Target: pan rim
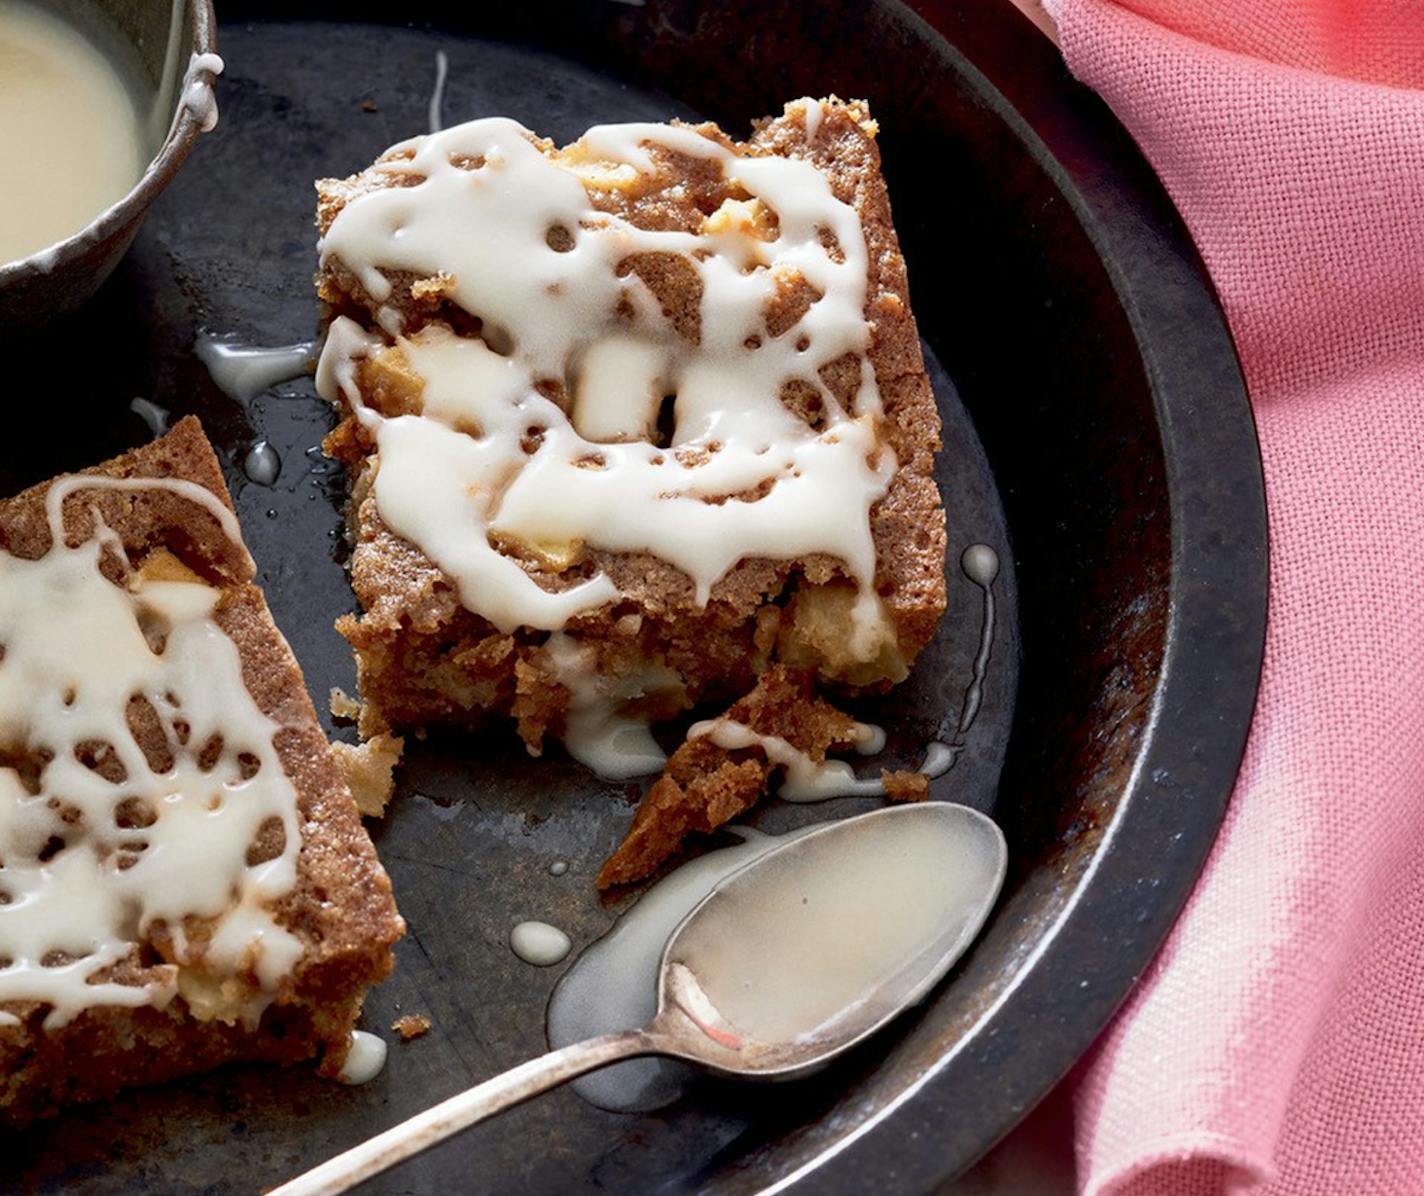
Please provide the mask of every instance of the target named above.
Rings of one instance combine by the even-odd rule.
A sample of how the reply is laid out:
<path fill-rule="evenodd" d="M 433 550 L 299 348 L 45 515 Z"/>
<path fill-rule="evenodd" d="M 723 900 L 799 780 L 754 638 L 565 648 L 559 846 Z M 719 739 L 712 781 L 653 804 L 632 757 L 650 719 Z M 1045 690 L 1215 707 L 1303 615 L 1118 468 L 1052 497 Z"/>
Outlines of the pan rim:
<path fill-rule="evenodd" d="M 1008 988 L 930 1068 L 855 1126 L 759 1192 L 860 1192 L 885 1179 L 885 1158 L 893 1156 L 898 1190 L 925 1191 L 962 1173 L 1014 1127 L 1083 1057 L 1146 972 L 1189 898 L 1224 819 L 1255 709 L 1264 654 L 1267 609 L 1268 543 L 1265 488 L 1255 424 L 1235 348 L 1215 288 L 1180 215 L 1142 153 L 1103 102 L 1069 75 L 1057 48 L 1013 6 L 991 0 L 892 0 L 891 6 L 950 62 L 985 106 L 1031 148 L 1096 247 L 1142 354 L 1162 441 L 1171 516 L 1171 574 L 1164 654 L 1140 753 L 1100 845 L 1061 912 Z M 1075 993 L 1076 1013 L 1070 1024 L 1055 1021 L 1055 1034 L 1019 1044 L 1035 1056 L 1013 1105 L 955 1100 L 969 1056 L 991 1032 L 1033 1024 L 1036 1014 L 1052 1008 L 1073 962 L 1142 877 L 1141 858 L 1153 861 L 1154 896 L 1133 927 L 1135 950 L 1116 952 L 1106 972 L 1097 952 L 1090 993 Z M 1189 813 L 1168 778 L 1187 743 L 1205 747 Z M 1229 660 L 1196 652 L 1189 632 L 1205 623 L 1227 626 Z M 946 1117 L 977 1146 L 959 1156 L 925 1149 Z M 1220 698 L 1208 711 L 1193 709 L 1188 696 L 1210 691 Z M 749 1190 L 732 1176 L 708 1190 Z M 1206 465 L 1216 482 L 1208 491 L 1195 483 Z M 1175 288 L 1176 306 L 1149 301 Z M 1162 726 L 1173 720 L 1175 741 L 1163 743 Z M 1133 844 L 1131 856 L 1112 849 L 1123 840 Z"/>

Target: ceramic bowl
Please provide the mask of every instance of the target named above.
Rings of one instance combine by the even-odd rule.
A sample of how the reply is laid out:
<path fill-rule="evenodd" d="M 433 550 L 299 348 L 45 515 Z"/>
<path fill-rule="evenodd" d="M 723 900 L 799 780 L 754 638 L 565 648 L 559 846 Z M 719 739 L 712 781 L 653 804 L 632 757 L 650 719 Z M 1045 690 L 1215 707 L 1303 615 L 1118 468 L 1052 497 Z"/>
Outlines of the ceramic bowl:
<path fill-rule="evenodd" d="M 153 97 L 171 97 L 173 118 L 146 171 L 124 197 L 65 240 L 19 261 L 0 264 L 0 339 L 31 330 L 79 307 L 93 295 L 127 251 L 151 206 L 166 189 L 216 112 L 211 93 L 214 71 L 198 57 L 216 52 L 216 21 L 210 0 L 77 0 L 58 9 L 73 8 L 81 26 L 86 8 L 98 7 L 136 51 L 143 78 Z"/>

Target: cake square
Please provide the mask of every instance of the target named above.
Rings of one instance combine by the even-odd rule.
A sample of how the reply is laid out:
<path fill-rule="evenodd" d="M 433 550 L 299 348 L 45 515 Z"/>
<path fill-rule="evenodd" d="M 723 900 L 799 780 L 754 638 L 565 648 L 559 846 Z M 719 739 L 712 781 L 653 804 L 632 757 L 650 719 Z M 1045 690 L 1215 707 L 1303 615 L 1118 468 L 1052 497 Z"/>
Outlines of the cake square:
<path fill-rule="evenodd" d="M 357 654 L 363 736 L 512 717 L 532 755 L 553 735 L 599 774 L 615 780 L 658 771 L 665 758 L 646 728 L 700 704 L 736 702 L 779 664 L 838 694 L 884 691 L 903 679 L 945 610 L 945 522 L 932 467 L 941 427 L 924 365 L 868 107 L 832 98 L 795 100 L 738 143 L 713 125 L 601 125 L 562 150 L 506 119 L 481 120 L 397 145 L 357 176 L 318 182 L 319 291 L 331 319 L 317 383 L 342 414 L 326 448 L 350 469 L 351 573 L 362 613 L 338 624 Z"/>
<path fill-rule="evenodd" d="M 317 1061 L 321 1073 L 335 1076 L 344 1061 L 364 995 L 392 966 L 391 947 L 404 930 L 389 885 L 320 729 L 302 675 L 262 598 L 216 459 L 197 421 L 188 417 L 162 438 L 84 473 L 57 478 L 0 503 L 0 1119 L 15 1124 L 134 1086 L 200 1072 L 231 1060 Z"/>

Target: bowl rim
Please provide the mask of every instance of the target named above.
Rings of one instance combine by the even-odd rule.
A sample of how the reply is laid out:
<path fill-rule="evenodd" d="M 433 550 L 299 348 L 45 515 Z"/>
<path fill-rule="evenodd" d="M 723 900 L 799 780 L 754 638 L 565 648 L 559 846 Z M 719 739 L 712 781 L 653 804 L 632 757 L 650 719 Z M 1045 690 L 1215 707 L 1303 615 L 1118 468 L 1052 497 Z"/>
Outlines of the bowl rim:
<path fill-rule="evenodd" d="M 204 130 L 202 120 L 185 104 L 181 87 L 175 102 L 174 119 L 162 145 L 129 191 L 74 234 L 12 262 L 0 262 L 0 289 L 15 281 L 55 273 L 77 259 L 89 246 L 102 243 L 142 216 L 173 178 Z M 194 55 L 217 53 L 217 20 L 211 0 L 183 0 Z M 216 73 L 205 68 L 199 71 L 212 86 Z"/>

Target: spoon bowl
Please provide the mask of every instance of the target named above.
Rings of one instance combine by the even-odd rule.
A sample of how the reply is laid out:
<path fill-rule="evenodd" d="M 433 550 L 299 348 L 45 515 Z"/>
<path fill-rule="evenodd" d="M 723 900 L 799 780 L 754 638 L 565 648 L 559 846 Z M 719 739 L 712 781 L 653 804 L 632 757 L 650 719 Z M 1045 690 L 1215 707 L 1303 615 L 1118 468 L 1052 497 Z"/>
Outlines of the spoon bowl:
<path fill-rule="evenodd" d="M 967 807 L 939 802 L 891 807 L 827 825 L 774 849 L 724 880 L 688 914 L 669 939 L 660 969 L 658 1026 L 677 1041 L 679 1055 L 724 1075 L 780 1079 L 806 1075 L 873 1034 L 903 1010 L 923 999 L 974 939 L 992 909 L 1007 871 L 1007 850 L 1002 833 L 989 818 Z"/>
<path fill-rule="evenodd" d="M 436 1105 L 275 1189 L 268 1196 L 333 1196 L 478 1122 L 587 1072 L 626 1059 L 657 1054 L 677 1058 L 734 1078 L 785 1079 L 808 1074 L 862 1041 L 930 991 L 971 943 L 994 905 L 1006 872 L 1008 849 L 993 821 L 969 808 L 944 802 L 884 808 L 789 839 L 728 876 L 679 923 L 662 954 L 657 1014 L 645 1028 L 611 1033 L 547 1053 Z"/>

